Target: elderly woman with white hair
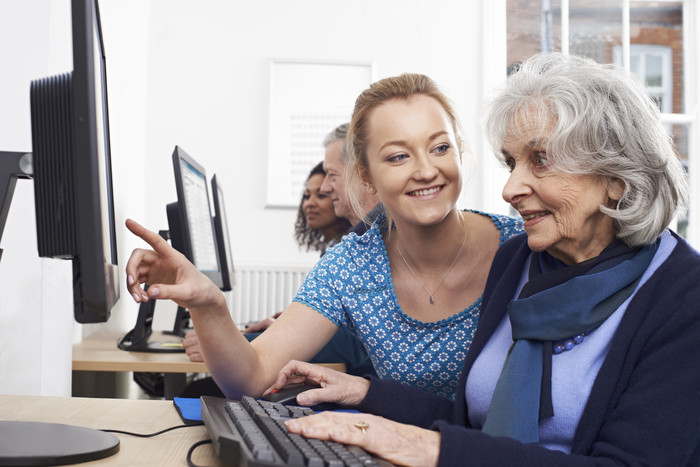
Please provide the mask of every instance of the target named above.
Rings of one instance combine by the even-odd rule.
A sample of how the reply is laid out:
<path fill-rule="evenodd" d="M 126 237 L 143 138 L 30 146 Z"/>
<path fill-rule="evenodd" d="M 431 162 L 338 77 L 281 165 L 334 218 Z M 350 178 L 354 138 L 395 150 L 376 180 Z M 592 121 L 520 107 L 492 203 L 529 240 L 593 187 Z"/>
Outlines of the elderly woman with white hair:
<path fill-rule="evenodd" d="M 526 233 L 508 240 L 496 254 L 484 293 L 481 319 L 465 363 L 454 403 L 393 382 L 351 377 L 292 361 L 280 374 L 275 386 L 306 380 L 320 383 L 324 387 L 302 393 L 296 401 L 306 405 L 335 401 L 357 408 L 365 414 L 326 413 L 287 422 L 290 432 L 357 445 L 401 465 L 520 466 L 561 465 L 574 466 L 613 465 L 696 466 L 700 457 L 700 254 L 667 226 L 688 201 L 686 176 L 654 104 L 640 84 L 617 69 L 584 58 L 544 53 L 524 62 L 490 104 L 485 125 L 489 139 L 510 172 L 502 197 L 522 215 Z"/>

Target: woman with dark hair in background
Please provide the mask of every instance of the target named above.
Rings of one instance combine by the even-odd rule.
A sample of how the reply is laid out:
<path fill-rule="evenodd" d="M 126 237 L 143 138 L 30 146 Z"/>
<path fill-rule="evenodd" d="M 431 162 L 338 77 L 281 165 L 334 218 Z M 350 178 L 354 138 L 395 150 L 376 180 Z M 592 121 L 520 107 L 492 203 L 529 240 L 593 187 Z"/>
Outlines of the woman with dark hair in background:
<path fill-rule="evenodd" d="M 349 221 L 335 215 L 333 204 L 331 197 L 320 191 L 326 174 L 323 168 L 323 163 L 319 162 L 311 171 L 305 183 L 305 189 L 299 205 L 295 227 L 295 238 L 300 247 L 310 250 L 318 251 L 322 254 L 330 247 L 339 241 L 342 236 L 351 226 Z"/>

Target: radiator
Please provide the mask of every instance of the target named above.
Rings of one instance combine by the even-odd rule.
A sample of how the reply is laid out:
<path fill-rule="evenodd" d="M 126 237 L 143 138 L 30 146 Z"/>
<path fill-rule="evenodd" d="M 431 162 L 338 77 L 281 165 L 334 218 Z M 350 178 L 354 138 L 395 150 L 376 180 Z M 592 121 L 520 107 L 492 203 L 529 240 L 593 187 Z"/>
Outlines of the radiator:
<path fill-rule="evenodd" d="M 312 266 L 284 265 L 255 265 L 235 264 L 235 283 L 229 297 L 229 304 L 234 322 L 239 326 L 248 323 L 258 321 L 285 309 L 291 302 L 301 284 Z"/>

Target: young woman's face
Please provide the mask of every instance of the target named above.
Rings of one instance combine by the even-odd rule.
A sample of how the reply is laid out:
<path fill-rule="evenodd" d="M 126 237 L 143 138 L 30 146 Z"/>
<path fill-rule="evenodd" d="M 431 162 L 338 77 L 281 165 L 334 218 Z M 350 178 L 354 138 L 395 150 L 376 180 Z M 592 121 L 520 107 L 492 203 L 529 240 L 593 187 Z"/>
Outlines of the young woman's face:
<path fill-rule="evenodd" d="M 368 119 L 368 138 L 366 149 L 368 167 L 367 182 L 376 188 L 378 196 L 397 224 L 404 222 L 419 225 L 431 225 L 441 222 L 454 207 L 462 189 L 461 155 L 452 124 L 446 112 L 438 101 L 425 95 L 416 95 L 406 99 L 395 99 L 382 104 L 371 112 Z"/>
<path fill-rule="evenodd" d="M 324 174 L 314 174 L 307 180 L 305 189 L 302 200 L 302 211 L 306 219 L 309 228 L 322 230 L 332 225 L 337 219 L 334 212 L 333 203 L 330 197 L 326 194 L 321 192 L 321 186 L 324 180 Z"/>

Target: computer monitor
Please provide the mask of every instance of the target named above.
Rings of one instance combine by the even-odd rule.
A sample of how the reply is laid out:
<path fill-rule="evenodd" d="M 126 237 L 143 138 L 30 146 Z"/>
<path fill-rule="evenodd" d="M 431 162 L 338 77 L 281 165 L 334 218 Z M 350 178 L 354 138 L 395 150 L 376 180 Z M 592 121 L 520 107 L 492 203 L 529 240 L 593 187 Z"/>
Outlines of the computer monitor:
<path fill-rule="evenodd" d="M 73 72 L 32 81 L 30 89 L 34 182 L 38 250 L 41 257 L 70 259 L 73 263 L 74 317 L 80 323 L 104 322 L 109 318 L 111 309 L 119 297 L 119 279 L 114 212 L 105 57 L 97 2 L 93 0 L 73 0 L 72 5 L 73 43 Z"/>
<path fill-rule="evenodd" d="M 168 219 L 170 230 L 170 237 L 173 247 L 185 255 L 197 268 L 214 282 L 221 289 L 223 284 L 213 220 L 212 220 L 206 174 L 204 168 L 181 148 L 176 146 L 172 155 L 178 201 L 167 206 Z"/>
<path fill-rule="evenodd" d="M 214 223 L 223 286 L 220 288 L 224 291 L 230 291 L 235 284 L 234 267 L 233 259 L 228 228 L 228 224 L 224 200 L 224 195 L 220 184 L 215 173 L 211 181 L 212 195 L 214 207 Z"/>
<path fill-rule="evenodd" d="M 222 271 L 215 229 L 216 219 L 212 220 L 206 172 L 202 165 L 190 156 L 180 147 L 176 146 L 172 155 L 176 189 L 178 200 L 165 206 L 170 230 L 160 232 L 160 235 L 169 240 L 174 248 L 180 252 L 221 289 L 226 290 Z M 180 352 L 184 351 L 178 340 L 166 337 L 165 339 L 151 339 L 156 300 L 140 303 L 136 326 L 118 341 L 118 348 L 129 351 L 152 352 Z M 184 336 L 189 327 L 190 319 L 188 310 L 178 306 L 172 330 L 163 331 L 166 335 Z M 215 206 L 223 207 L 223 200 L 215 200 Z M 232 261 L 227 261 L 227 267 L 232 267 Z"/>
<path fill-rule="evenodd" d="M 0 183 L 5 185 L 0 212 L 0 237 L 5 223 L 17 178 L 34 178 L 35 210 L 39 256 L 72 260 L 73 271 L 74 319 L 81 323 L 105 322 L 109 317 L 111 309 L 119 297 L 119 289 L 113 199 L 105 59 L 97 0 L 71 0 L 73 57 L 73 72 L 33 81 L 30 87 L 32 154 L 1 152 Z M 0 428 L 0 438 L 6 441 L 0 460 L 1 465 L 41 465 L 85 462 L 110 456 L 119 450 L 119 439 L 111 434 L 96 430 L 60 424 L 33 422 L 4 422 Z M 27 447 L 26 439 L 31 439 L 31 448 Z"/>
<path fill-rule="evenodd" d="M 214 221 L 211 215 L 207 179 L 205 169 L 179 146 L 175 146 L 172 156 L 178 202 L 167 204 L 166 208 L 169 226 L 169 235 L 172 246 L 183 254 L 204 274 L 215 284 L 223 290 L 224 285 L 216 236 L 214 232 Z M 182 307 L 178 307 L 175 318 L 172 333 L 183 336 L 190 324 L 190 316 L 188 311 Z"/>

